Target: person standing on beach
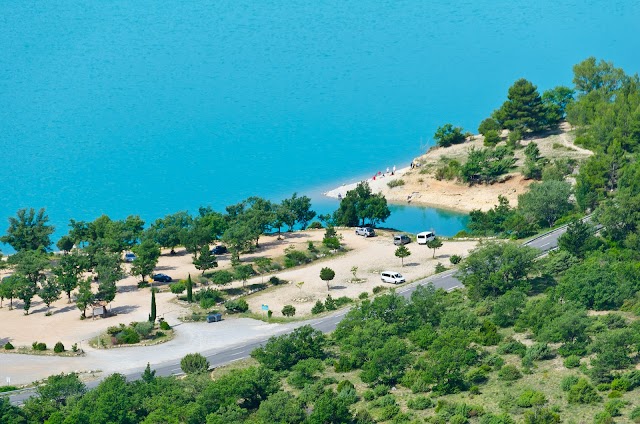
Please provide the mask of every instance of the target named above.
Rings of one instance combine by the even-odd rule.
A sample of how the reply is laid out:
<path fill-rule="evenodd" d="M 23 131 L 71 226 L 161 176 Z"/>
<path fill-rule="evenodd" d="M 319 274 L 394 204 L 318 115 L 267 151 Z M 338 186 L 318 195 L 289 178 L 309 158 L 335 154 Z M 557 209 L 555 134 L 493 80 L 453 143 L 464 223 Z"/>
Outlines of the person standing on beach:
<path fill-rule="evenodd" d="M 395 175 L 396 170 L 396 166 L 394 164 L 393 168 L 392 173 L 391 175 Z"/>
<path fill-rule="evenodd" d="M 390 171 L 389 167 L 387 167 L 386 170 L 386 174 L 388 175 Z"/>

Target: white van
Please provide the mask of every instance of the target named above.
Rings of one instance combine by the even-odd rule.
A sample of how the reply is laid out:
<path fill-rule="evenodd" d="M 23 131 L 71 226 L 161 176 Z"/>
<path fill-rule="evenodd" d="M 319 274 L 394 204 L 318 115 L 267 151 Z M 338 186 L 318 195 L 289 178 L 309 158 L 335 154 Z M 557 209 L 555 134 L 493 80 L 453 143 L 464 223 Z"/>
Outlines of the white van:
<path fill-rule="evenodd" d="M 422 245 L 427 244 L 427 242 L 431 241 L 435 239 L 435 233 L 430 231 L 426 231 L 424 232 L 418 233 L 416 239 L 417 239 L 417 243 Z"/>
<path fill-rule="evenodd" d="M 405 282 L 405 279 L 400 273 L 391 271 L 383 271 L 381 274 L 381 278 L 382 282 L 394 284 L 400 284 Z"/>

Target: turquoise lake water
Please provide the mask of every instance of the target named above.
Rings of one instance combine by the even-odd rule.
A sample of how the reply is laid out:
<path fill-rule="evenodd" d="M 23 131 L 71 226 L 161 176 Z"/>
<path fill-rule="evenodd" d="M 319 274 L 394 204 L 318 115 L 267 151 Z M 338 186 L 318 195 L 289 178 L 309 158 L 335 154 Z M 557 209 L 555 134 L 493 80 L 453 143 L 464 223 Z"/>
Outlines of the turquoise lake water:
<path fill-rule="evenodd" d="M 404 167 L 427 147 L 437 126 L 449 121 L 471 131 L 505 99 L 508 87 L 521 76 L 531 80 L 542 90 L 561 84 L 571 85 L 572 65 L 591 55 L 611 61 L 631 74 L 640 70 L 639 2 L 623 1 L 395 1 L 176 1 L 120 1 L 4 2 L 0 3 L 0 140 L 3 161 L 0 167 L 0 223 L 21 207 L 46 207 L 59 236 L 67 231 L 68 218 L 91 220 L 104 213 L 117 219 L 136 213 L 148 221 L 179 210 L 195 211 L 200 204 L 220 209 L 254 194 L 277 200 L 296 192 L 313 196 L 315 209 L 324 212 L 335 209 L 337 202 L 321 198 L 320 192 L 393 165 Z M 465 216 L 431 209 L 397 207 L 386 225 L 408 231 L 432 229 L 450 236 L 465 226 Z"/>

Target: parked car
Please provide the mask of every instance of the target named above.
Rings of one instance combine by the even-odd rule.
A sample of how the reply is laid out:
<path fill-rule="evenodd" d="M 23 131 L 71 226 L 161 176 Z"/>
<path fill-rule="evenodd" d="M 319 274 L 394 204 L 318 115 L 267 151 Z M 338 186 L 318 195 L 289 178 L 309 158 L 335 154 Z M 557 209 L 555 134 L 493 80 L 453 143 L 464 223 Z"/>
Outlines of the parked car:
<path fill-rule="evenodd" d="M 219 313 L 215 313 L 207 316 L 207 322 L 209 323 L 214 322 L 218 322 L 222 320 L 222 315 Z"/>
<path fill-rule="evenodd" d="M 356 235 L 360 235 L 366 237 L 371 237 L 375 236 L 375 232 L 373 228 L 369 227 L 356 227 L 355 232 Z"/>
<path fill-rule="evenodd" d="M 394 284 L 400 284 L 405 282 L 405 279 L 400 273 L 392 271 L 383 271 L 381 274 L 381 278 L 382 282 Z"/>
<path fill-rule="evenodd" d="M 169 276 L 165 274 L 159 273 L 161 274 L 155 274 L 152 276 L 153 280 L 153 281 L 160 282 L 171 282 L 172 280 L 173 279 Z"/>
<path fill-rule="evenodd" d="M 407 244 L 411 242 L 411 240 L 409 236 L 405 234 L 400 234 L 398 235 L 394 235 L 394 245 L 402 245 Z"/>
<path fill-rule="evenodd" d="M 228 249 L 223 245 L 218 245 L 211 249 L 211 254 L 218 255 L 224 254 L 228 252 Z"/>
<path fill-rule="evenodd" d="M 130 252 L 127 253 L 126 252 L 124 258 L 125 262 L 132 262 L 136 259 L 136 255 L 134 253 Z"/>
<path fill-rule="evenodd" d="M 424 232 L 418 233 L 416 237 L 417 243 L 422 245 L 427 244 L 427 242 L 434 240 L 436 236 L 434 232 L 430 231 L 426 231 Z"/>

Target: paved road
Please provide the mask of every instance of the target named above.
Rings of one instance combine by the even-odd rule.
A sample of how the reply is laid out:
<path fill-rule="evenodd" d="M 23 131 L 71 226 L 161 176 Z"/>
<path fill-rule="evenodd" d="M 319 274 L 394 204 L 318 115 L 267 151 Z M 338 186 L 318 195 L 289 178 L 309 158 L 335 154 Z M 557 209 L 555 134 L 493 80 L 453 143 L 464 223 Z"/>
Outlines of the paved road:
<path fill-rule="evenodd" d="M 248 358 L 254 349 L 265 344 L 270 336 L 261 339 L 244 342 L 235 346 L 206 350 L 201 352 L 209 361 L 212 367 L 218 367 L 242 359 Z M 431 283 L 437 288 L 441 288 L 449 291 L 463 286 L 454 276 L 455 270 L 451 270 L 443 273 L 434 275 L 414 282 L 402 287 L 396 291 L 404 297 L 408 299 L 418 286 Z M 345 308 L 333 314 L 318 318 L 300 322 L 287 326 L 290 328 L 283 328 L 284 332 L 290 331 L 297 327 L 308 324 L 325 333 L 332 332 L 349 310 Z M 566 227 L 562 227 L 532 239 L 522 244 L 539 249 L 542 254 L 555 248 L 559 237 L 566 231 Z M 163 376 L 177 375 L 182 374 L 180 367 L 180 359 L 173 359 L 159 363 L 153 367 L 156 371 L 156 375 Z M 26 399 L 34 395 L 34 389 L 26 389 L 9 396 L 12 404 L 21 404 Z M 138 379 L 143 371 L 143 368 L 130 371 L 126 374 L 127 379 L 132 380 Z M 93 381 L 86 384 L 88 388 L 93 388 L 98 385 L 100 381 Z"/>

